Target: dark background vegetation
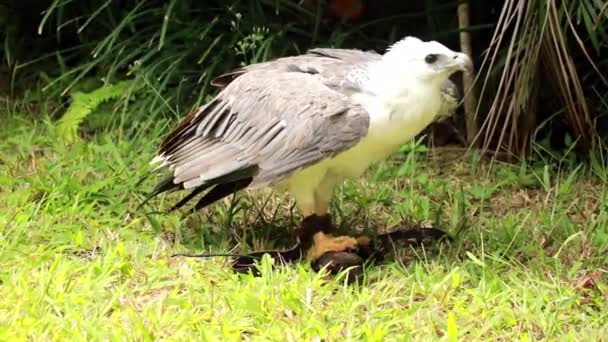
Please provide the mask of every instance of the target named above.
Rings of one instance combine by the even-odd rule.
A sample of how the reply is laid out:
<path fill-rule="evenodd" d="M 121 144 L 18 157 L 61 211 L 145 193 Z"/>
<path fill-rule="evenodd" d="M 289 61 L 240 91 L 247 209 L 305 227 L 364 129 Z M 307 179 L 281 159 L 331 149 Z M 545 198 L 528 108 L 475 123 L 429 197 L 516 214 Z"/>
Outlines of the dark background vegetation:
<path fill-rule="evenodd" d="M 608 74 L 608 9 L 604 0 L 541 1 L 537 0 L 469 1 L 470 28 L 458 28 L 458 1 L 442 0 L 409 1 L 363 0 L 363 9 L 356 18 L 333 10 L 349 1 L 327 0 L 287 0 L 199 1 L 188 0 L 150 1 L 126 0 L 50 1 L 10 0 L 0 5 L 0 30 L 2 61 L 0 65 L 0 92 L 8 104 L 22 98 L 51 110 L 53 119 L 60 119 L 69 107 L 77 104 L 75 93 L 88 93 L 122 81 L 121 90 L 96 101 L 89 99 L 87 110 L 74 110 L 69 125 L 80 128 L 80 134 L 119 125 L 129 131 L 141 131 L 143 122 L 152 118 L 177 120 L 215 91 L 207 86 L 210 77 L 240 65 L 303 52 L 310 47 L 325 46 L 371 49 L 381 52 L 391 43 L 407 35 L 438 40 L 453 49 L 460 50 L 459 31 L 471 32 L 474 61 L 478 72 L 475 93 L 481 98 L 477 116 L 480 132 L 465 132 L 462 109 L 454 118 L 427 131 L 436 145 L 465 144 L 467 134 L 477 136 L 476 146 L 511 158 L 530 155 L 531 150 L 558 156 L 575 149 L 575 156 L 586 158 L 603 151 L 608 135 L 608 88 L 605 78 Z M 106 102 L 105 110 L 95 111 L 101 102 Z"/>

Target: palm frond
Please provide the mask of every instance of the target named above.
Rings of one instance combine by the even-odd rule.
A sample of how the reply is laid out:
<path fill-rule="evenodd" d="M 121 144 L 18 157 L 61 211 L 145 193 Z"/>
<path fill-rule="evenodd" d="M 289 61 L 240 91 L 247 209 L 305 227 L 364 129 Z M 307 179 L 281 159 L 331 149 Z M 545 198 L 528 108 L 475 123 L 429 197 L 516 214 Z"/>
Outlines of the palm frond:
<path fill-rule="evenodd" d="M 579 147 L 585 149 L 591 148 L 598 135 L 594 127 L 594 114 L 590 109 L 579 71 L 573 57 L 573 48 L 578 47 L 570 42 L 574 39 L 603 80 L 603 77 L 587 52 L 571 19 L 572 13 L 595 4 L 594 0 L 560 2 L 553 0 L 542 0 L 528 1 L 506 0 L 493 37 L 481 67 L 485 73 L 480 98 L 485 99 L 491 94 L 490 107 L 476 139 L 482 140 L 482 150 L 493 148 L 495 152 L 506 151 L 514 157 L 524 157 L 529 152 L 531 143 L 537 132 L 539 117 L 539 103 L 540 93 L 552 99 L 550 105 L 559 115 L 558 119 L 565 120 L 577 138 Z M 498 71 L 499 78 L 491 90 L 492 77 Z"/>

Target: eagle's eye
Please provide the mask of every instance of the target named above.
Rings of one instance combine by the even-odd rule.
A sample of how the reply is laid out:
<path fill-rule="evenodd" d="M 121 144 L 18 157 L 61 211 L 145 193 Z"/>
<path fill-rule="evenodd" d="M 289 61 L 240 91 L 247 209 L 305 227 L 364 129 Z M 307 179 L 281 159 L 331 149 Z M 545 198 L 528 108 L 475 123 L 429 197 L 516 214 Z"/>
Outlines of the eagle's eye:
<path fill-rule="evenodd" d="M 436 62 L 438 58 L 438 55 L 436 54 L 428 54 L 425 58 L 425 62 L 429 64 L 432 64 Z"/>

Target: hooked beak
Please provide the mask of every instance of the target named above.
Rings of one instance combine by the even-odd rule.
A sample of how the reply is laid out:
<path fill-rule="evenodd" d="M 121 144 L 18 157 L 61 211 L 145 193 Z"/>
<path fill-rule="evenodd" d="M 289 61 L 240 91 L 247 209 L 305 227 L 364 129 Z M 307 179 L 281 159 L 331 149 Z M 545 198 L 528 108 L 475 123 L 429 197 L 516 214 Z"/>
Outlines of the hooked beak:
<path fill-rule="evenodd" d="M 473 64 L 470 58 L 467 54 L 463 53 L 456 53 L 453 57 L 453 63 L 452 65 L 459 70 L 470 74 L 471 73 L 473 72 Z"/>

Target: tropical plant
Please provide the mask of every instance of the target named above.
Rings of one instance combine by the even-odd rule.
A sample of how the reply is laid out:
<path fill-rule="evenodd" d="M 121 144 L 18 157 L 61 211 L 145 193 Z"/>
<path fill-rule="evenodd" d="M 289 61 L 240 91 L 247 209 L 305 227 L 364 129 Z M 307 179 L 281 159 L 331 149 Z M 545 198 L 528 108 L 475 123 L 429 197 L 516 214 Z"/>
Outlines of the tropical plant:
<path fill-rule="evenodd" d="M 45 39 L 28 44 L 34 46 L 49 46 L 49 41 L 60 48 L 33 49 L 38 56 L 15 58 L 17 46 L 15 36 L 27 36 L 18 31 L 25 25 L 12 17 L 24 17 L 25 9 L 10 11 L 17 14 L 3 21 L 9 23 L 3 50 L 10 78 L 30 70 L 29 74 L 45 80 L 44 92 L 49 98 L 58 98 L 84 89 L 86 93 L 105 85 L 132 79 L 131 87 L 137 85 L 138 96 L 118 96 L 114 107 L 121 124 L 141 122 L 142 119 L 170 115 L 172 120 L 181 116 L 206 100 L 216 90 L 208 86 L 211 76 L 243 64 L 302 52 L 313 45 L 382 50 L 389 43 L 407 34 L 438 40 L 459 50 L 458 31 L 480 33 L 473 36 L 474 57 L 478 66 L 476 90 L 481 95 L 476 107 L 479 127 L 474 142 L 485 151 L 505 152 L 513 158 L 527 156 L 533 141 L 544 141 L 551 134 L 551 141 L 562 139 L 566 149 L 573 143 L 580 152 L 604 145 L 603 139 L 608 131 L 608 119 L 602 113 L 608 112 L 608 84 L 602 75 L 608 74 L 608 60 L 600 53 L 608 49 L 608 6 L 604 0 L 504 0 L 503 2 L 468 2 L 474 14 L 468 27 L 459 27 L 456 8 L 463 3 L 455 0 L 428 0 L 424 2 L 391 2 L 390 0 L 380 0 L 373 3 L 365 0 L 341 1 L 357 7 L 363 1 L 364 14 L 353 21 L 347 17 L 335 18 L 335 0 L 278 0 L 220 1 L 221 0 L 51 0 L 37 21 L 37 32 Z M 495 19 L 483 15 L 498 9 L 500 13 Z M 40 68 L 42 60 L 48 66 Z M 493 27 L 494 33 L 485 35 Z"/>
<path fill-rule="evenodd" d="M 592 100 L 607 93 L 596 94 L 598 87 L 607 89 L 608 81 L 604 78 L 600 63 L 606 68 L 606 60 L 598 62 L 599 51 L 608 47 L 608 35 L 605 25 L 600 24 L 608 17 L 605 2 L 598 0 L 571 0 L 567 1 L 541 0 L 522 1 L 518 0 L 506 0 L 504 4 L 480 72 L 482 100 L 489 99 L 489 109 L 483 117 L 483 124 L 477 137 L 482 143 L 482 149 L 492 148 L 496 151 L 506 151 L 513 157 L 523 157 L 530 151 L 531 143 L 542 128 L 551 127 L 550 123 L 563 122 L 568 132 L 574 139 L 579 149 L 586 150 L 599 145 L 607 132 L 598 132 L 597 125 L 601 109 L 591 107 Z M 595 82 L 585 82 L 584 76 L 591 73 Z"/>
<path fill-rule="evenodd" d="M 284 55 L 300 53 L 313 46 L 330 46 L 339 47 L 344 44 L 356 48 L 383 48 L 432 14 L 446 15 L 455 8 L 457 2 L 433 0 L 433 6 L 426 11 L 414 13 L 400 13 L 387 17 L 382 16 L 348 24 L 348 17 L 336 18 L 330 16 L 331 5 L 322 0 L 297 1 L 293 0 L 209 1 L 201 2 L 189 0 L 154 1 L 132 0 L 125 1 L 97 0 L 78 2 L 66 0 L 53 0 L 43 14 L 37 30 L 39 34 L 52 36 L 63 49 L 47 55 L 56 59 L 59 66 L 55 74 L 50 74 L 44 90 L 50 97 L 65 96 L 86 84 L 101 79 L 105 85 L 132 78 L 144 95 L 133 101 L 132 97 L 120 96 L 115 108 L 128 109 L 129 121 L 121 118 L 120 122 L 136 122 L 141 119 L 170 113 L 175 119 L 204 102 L 207 96 L 216 90 L 208 86 L 211 77 L 236 66 L 257 62 Z M 446 27 L 456 36 L 455 20 Z M 433 31 L 441 31 L 437 24 L 433 22 Z M 403 18 L 408 18 L 408 25 L 403 24 Z"/>

